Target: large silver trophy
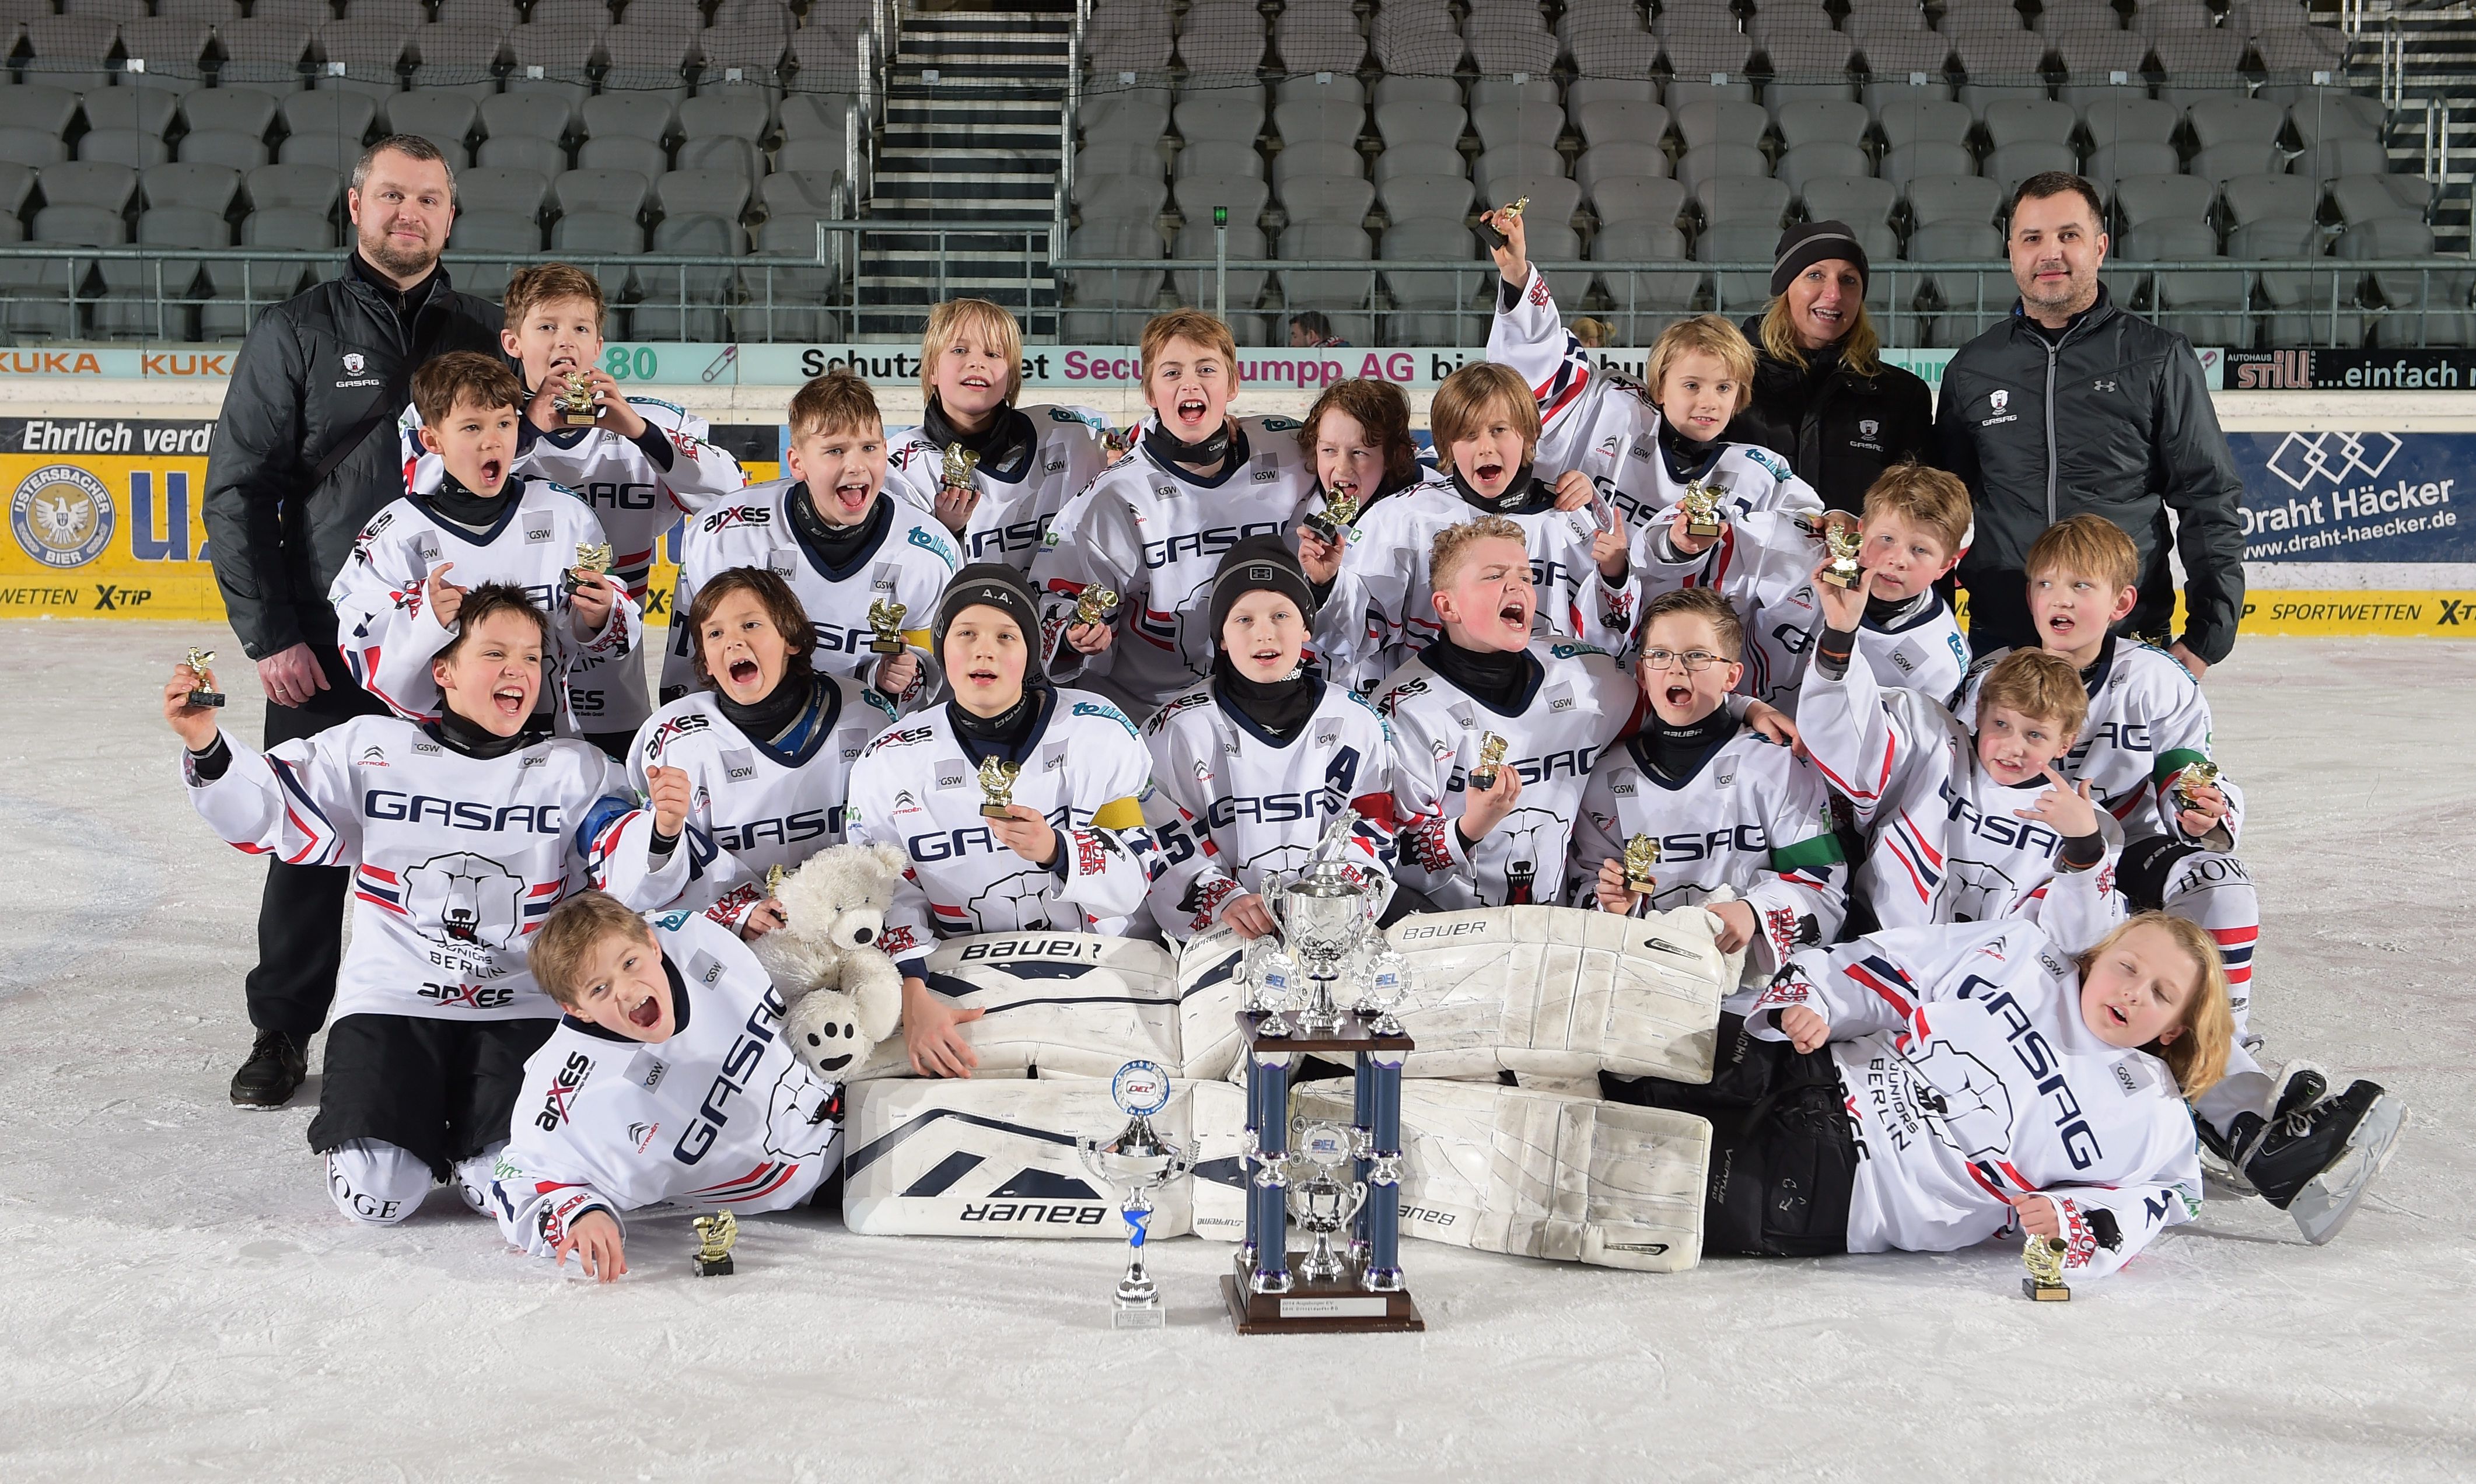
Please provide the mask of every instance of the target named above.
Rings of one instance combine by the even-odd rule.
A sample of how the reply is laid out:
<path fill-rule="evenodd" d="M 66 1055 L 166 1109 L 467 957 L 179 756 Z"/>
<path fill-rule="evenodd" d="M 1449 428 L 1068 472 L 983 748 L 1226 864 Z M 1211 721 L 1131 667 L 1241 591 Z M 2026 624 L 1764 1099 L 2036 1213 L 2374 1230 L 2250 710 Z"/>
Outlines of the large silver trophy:
<path fill-rule="evenodd" d="M 1123 1064 L 1111 1082 L 1112 1100 L 1129 1121 L 1105 1143 L 1090 1135 L 1078 1136 L 1077 1146 L 1082 1164 L 1100 1182 L 1120 1192 L 1122 1215 L 1128 1228 L 1129 1264 L 1116 1290 L 1112 1322 L 1118 1328 L 1158 1328 L 1165 1321 L 1156 1283 L 1149 1272 L 1145 1249 L 1155 1192 L 1191 1172 L 1196 1153 L 1192 1145 L 1182 1149 L 1160 1136 L 1149 1121 L 1171 1101 L 1171 1080 L 1164 1068 L 1145 1059 Z"/>
<path fill-rule="evenodd" d="M 1350 847 L 1358 817 L 1345 808 L 1295 873 L 1268 873 L 1260 886 L 1278 931 L 1251 945 L 1245 963 L 1249 999 L 1238 1018 L 1248 1066 L 1249 1118 L 1244 1151 L 1249 1182 L 1246 1235 L 1222 1291 L 1240 1333 L 1424 1329 L 1399 1267 L 1401 1069 L 1414 1045 L 1393 1014 L 1408 995 L 1408 970 L 1374 926 L 1391 885 L 1380 869 Z M 1352 1122 L 1292 1125 L 1287 1106 L 1290 1076 L 1301 1054 L 1352 1065 L 1355 1091 Z M 1294 1224 L 1310 1241 L 1304 1253 L 1291 1254 L 1287 1234 Z"/>

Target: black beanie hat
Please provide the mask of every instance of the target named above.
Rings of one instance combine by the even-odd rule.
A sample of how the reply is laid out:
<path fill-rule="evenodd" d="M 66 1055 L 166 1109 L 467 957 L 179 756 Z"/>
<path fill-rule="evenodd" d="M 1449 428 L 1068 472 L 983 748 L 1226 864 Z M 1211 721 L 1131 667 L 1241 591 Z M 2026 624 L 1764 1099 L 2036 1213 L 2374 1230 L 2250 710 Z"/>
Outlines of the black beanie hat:
<path fill-rule="evenodd" d="M 1770 284 L 1772 296 L 1781 295 L 1802 271 L 1818 262 L 1842 259 L 1855 263 L 1863 284 L 1870 283 L 1870 267 L 1864 247 L 1848 224 L 1835 220 L 1803 222 L 1787 228 L 1780 238 Z"/>
<path fill-rule="evenodd" d="M 955 573 L 939 601 L 932 627 L 932 643 L 941 659 L 944 638 L 955 616 L 967 606 L 987 606 L 1004 612 L 1018 623 L 1027 646 L 1037 651 L 1041 632 L 1037 603 L 1024 577 L 1008 564 L 986 562 L 967 564 Z"/>
<path fill-rule="evenodd" d="M 1241 539 L 1223 556 L 1211 586 L 1208 606 L 1209 632 L 1216 651 L 1227 617 L 1239 600 L 1250 591 L 1271 590 L 1291 598 L 1299 607 L 1302 619 L 1311 626 L 1318 608 L 1313 590 L 1298 559 L 1277 535 L 1262 534 Z"/>

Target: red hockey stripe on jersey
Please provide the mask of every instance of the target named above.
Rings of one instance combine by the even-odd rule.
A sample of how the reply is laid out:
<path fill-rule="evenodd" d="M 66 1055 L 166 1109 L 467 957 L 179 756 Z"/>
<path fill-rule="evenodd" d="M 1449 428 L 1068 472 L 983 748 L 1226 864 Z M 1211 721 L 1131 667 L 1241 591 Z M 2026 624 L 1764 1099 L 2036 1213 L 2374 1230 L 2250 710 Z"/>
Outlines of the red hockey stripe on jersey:
<path fill-rule="evenodd" d="M 1534 390 L 1534 396 L 1541 401 L 1540 419 L 1543 427 L 1572 404 L 1588 386 L 1591 377 L 1589 369 L 1567 367 L 1573 372 L 1573 379 L 1561 394 L 1554 394 L 1555 380 Z M 1552 395 L 1552 402 L 1548 400 Z"/>
<path fill-rule="evenodd" d="M 1972 1161 L 1965 1166 L 1973 1179 L 1990 1195 L 2008 1203 L 2005 1191 L 1987 1175 L 1977 1163 Z"/>
<path fill-rule="evenodd" d="M 1938 875 L 1944 864 L 1944 857 L 1934 849 L 1904 810 L 1900 816 L 1900 824 L 1905 827 L 1915 847 L 1919 853 L 1921 857 Z"/>
<path fill-rule="evenodd" d="M 1375 793 L 1361 796 L 1351 801 L 1351 807 L 1374 829 L 1388 833 L 1393 832 L 1398 818 L 1394 798 L 1388 793 Z"/>
<path fill-rule="evenodd" d="M 2222 946 L 2251 943 L 2256 942 L 2260 931 L 2257 927 L 2209 929 L 2214 940 Z"/>
<path fill-rule="evenodd" d="M 1915 1014 L 1915 1006 L 1912 1001 L 1872 974 L 1862 965 L 1851 964 L 1845 967 L 1843 972 L 1849 977 L 1868 988 L 1893 1007 L 1906 1021 Z"/>
<path fill-rule="evenodd" d="M 797 1175 L 800 1168 L 797 1162 L 783 1165 L 777 1175 L 760 1189 L 746 1193 L 722 1198 L 733 1202 L 746 1202 L 763 1199 L 773 1194 Z"/>
<path fill-rule="evenodd" d="M 1909 876 L 1921 902 L 1931 903 L 1931 891 L 1920 876 L 1917 867 L 1896 846 L 1897 836 L 1888 835 L 1884 839 L 1884 852 L 1898 863 Z"/>
<path fill-rule="evenodd" d="M 540 897 L 559 891 L 564 885 L 563 881 L 553 880 L 530 887 L 528 897 Z"/>
<path fill-rule="evenodd" d="M 357 891 L 353 894 L 357 900 L 368 903 L 400 916 L 409 915 L 404 907 L 397 903 L 366 892 Z"/>
<path fill-rule="evenodd" d="M 391 883 L 396 883 L 400 879 L 396 874 L 375 866 L 365 864 L 359 868 L 362 875 L 381 881 Z"/>

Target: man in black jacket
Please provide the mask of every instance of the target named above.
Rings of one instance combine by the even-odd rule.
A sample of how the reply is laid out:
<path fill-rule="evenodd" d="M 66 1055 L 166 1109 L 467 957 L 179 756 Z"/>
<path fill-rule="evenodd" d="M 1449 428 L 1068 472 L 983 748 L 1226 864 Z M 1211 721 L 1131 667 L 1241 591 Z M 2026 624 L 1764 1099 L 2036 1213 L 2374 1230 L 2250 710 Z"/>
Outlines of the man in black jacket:
<path fill-rule="evenodd" d="M 356 163 L 347 199 L 357 242 L 343 274 L 266 311 L 243 343 L 210 444 L 203 509 L 214 570 L 232 627 L 257 667 L 267 700 L 263 741 L 268 748 L 384 708 L 349 680 L 337 649 L 337 621 L 326 596 L 363 524 L 405 489 L 393 433 L 415 367 L 452 350 L 499 353 L 500 308 L 452 289 L 438 260 L 454 216 L 453 172 L 432 142 L 402 134 L 379 140 Z M 290 865 L 271 862 L 259 921 L 260 960 L 245 984 L 257 1042 L 230 1087 L 235 1103 L 280 1107 L 303 1078 L 305 1045 L 326 1020 L 340 958 L 346 869 Z"/>
<path fill-rule="evenodd" d="M 1971 643 L 1978 652 L 2037 644 L 2026 607 L 2024 558 L 2030 544 L 2053 522 L 2085 511 L 2112 519 L 2131 536 L 2142 557 L 2141 600 L 2122 628 L 2136 634 L 2166 636 L 2171 625 L 2174 596 L 2168 556 L 2170 538 L 2186 571 L 2186 620 L 2171 651 L 2197 678 L 2231 651 L 2243 600 L 2241 481 L 2220 432 L 2200 365 L 2187 338 L 2116 308 L 2096 276 L 2108 246 L 2097 194 L 2088 182 L 2067 172 L 2033 175 L 2018 189 L 2011 214 L 2009 251 L 2020 297 L 2011 317 L 1964 345 L 1944 372 L 1937 415 L 1944 463 L 1969 486 L 1975 508 L 1975 542 L 1957 573 L 1969 597 Z"/>

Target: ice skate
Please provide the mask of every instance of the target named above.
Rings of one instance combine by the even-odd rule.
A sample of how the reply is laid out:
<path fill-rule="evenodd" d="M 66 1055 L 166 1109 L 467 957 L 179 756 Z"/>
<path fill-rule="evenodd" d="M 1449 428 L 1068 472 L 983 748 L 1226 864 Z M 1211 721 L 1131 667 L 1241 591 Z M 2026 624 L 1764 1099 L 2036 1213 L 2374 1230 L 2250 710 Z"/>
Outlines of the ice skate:
<path fill-rule="evenodd" d="M 2405 1107 L 2376 1083 L 2360 1078 L 2337 1096 L 2326 1096 L 2327 1082 L 2317 1069 L 2302 1065 L 2288 1070 L 2271 1116 L 2240 1115 L 2226 1142 L 2235 1154 L 2231 1163 L 2244 1180 L 2270 1204 L 2290 1213 L 2311 1244 L 2326 1245 L 2350 1219 L 2366 1189 L 2388 1162 L 2404 1123 Z"/>

